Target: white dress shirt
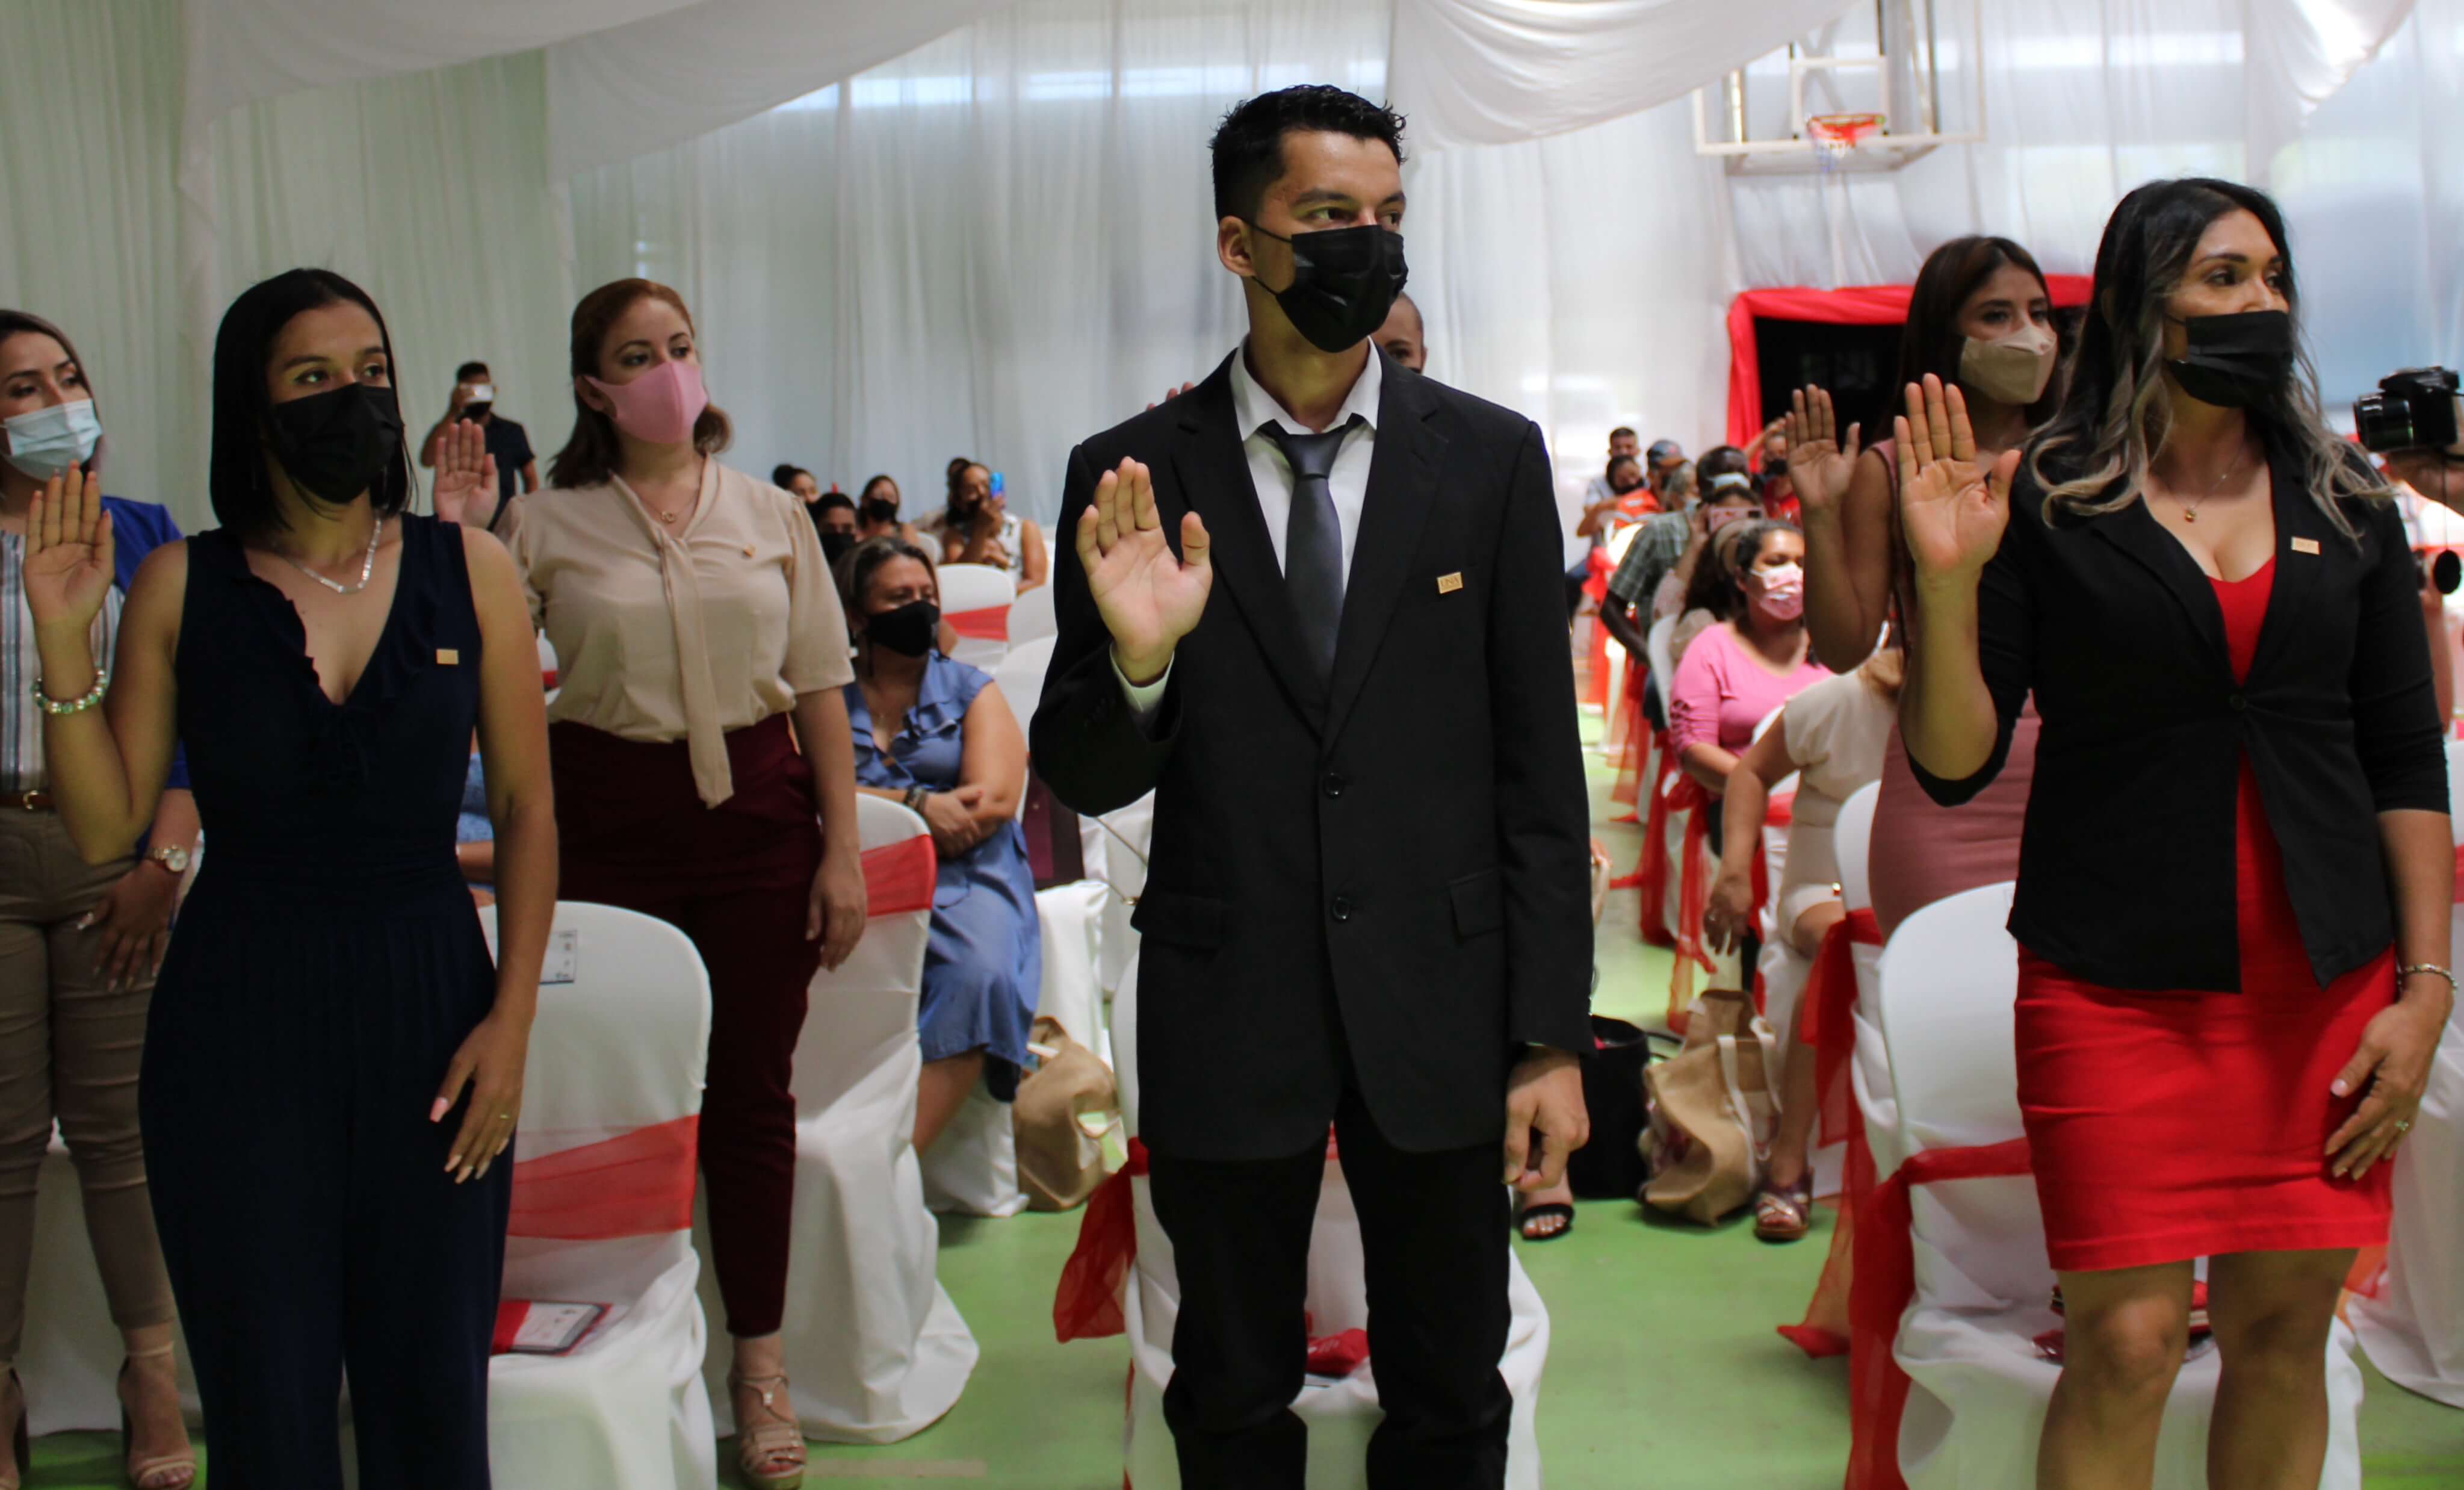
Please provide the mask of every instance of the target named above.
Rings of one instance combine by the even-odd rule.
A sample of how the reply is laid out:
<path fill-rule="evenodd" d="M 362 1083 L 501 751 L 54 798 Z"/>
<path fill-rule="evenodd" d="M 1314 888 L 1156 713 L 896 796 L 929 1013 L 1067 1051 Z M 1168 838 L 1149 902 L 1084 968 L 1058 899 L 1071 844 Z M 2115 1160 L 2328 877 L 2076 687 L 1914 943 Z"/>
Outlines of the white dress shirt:
<path fill-rule="evenodd" d="M 1245 345 L 1229 366 L 1236 427 L 1241 434 L 1254 493 L 1280 569 L 1284 567 L 1293 485 L 1289 464 L 1278 443 L 1266 431 L 1276 423 L 1291 434 L 1316 433 L 1283 407 L 1248 371 Z M 1328 429 L 1332 430 L 1358 418 L 1341 444 L 1328 479 L 1341 539 L 1342 567 L 1347 579 L 1353 559 L 1373 461 L 1382 381 L 1382 359 L 1373 347 L 1363 368 Z M 1160 705 L 1171 669 L 1146 686 L 1133 685 L 1119 669 L 1117 650 L 1112 662 L 1134 712 L 1144 721 Z"/>

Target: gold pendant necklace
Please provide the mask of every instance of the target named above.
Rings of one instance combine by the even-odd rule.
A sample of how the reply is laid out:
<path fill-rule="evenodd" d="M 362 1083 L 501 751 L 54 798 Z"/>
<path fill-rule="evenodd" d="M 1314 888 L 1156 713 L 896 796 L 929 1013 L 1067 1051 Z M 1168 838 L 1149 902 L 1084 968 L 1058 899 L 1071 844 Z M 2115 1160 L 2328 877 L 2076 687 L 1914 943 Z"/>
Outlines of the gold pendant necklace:
<path fill-rule="evenodd" d="M 2230 477 L 2237 472 L 2242 461 L 2242 453 L 2237 453 L 2233 460 L 2216 479 L 2195 504 L 2184 504 L 2184 521 L 2188 523 L 2195 523 L 2198 509 L 2212 498 Z M 2181 502 L 2177 496 L 2176 502 Z"/>

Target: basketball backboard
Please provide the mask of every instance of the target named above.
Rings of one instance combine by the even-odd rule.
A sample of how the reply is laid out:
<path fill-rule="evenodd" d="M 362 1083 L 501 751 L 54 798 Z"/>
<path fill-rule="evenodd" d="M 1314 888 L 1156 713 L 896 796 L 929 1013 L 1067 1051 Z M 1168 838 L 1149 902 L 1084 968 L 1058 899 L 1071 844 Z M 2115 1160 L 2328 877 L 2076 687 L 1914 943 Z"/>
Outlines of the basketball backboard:
<path fill-rule="evenodd" d="M 1981 0 L 1856 0 L 1837 22 L 1732 71 L 1693 95 L 1697 153 L 1722 158 L 1730 173 L 1802 173 L 1821 170 L 1893 170 L 1947 144 L 1975 143 L 1984 139 Z"/>

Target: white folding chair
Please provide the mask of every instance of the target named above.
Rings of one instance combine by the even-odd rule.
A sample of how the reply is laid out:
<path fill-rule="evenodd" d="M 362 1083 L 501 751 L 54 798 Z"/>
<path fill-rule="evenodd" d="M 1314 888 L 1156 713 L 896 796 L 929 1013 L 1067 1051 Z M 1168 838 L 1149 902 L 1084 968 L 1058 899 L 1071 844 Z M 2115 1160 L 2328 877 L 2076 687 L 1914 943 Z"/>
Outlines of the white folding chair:
<path fill-rule="evenodd" d="M 2036 1442 L 2058 1368 L 2035 1355 L 2032 1339 L 2059 1322 L 2048 1306 L 2052 1274 L 2034 1180 L 2017 1176 L 1949 1181 L 1912 1189 L 1910 1238 L 1916 1295 L 1901 1323 L 1894 1353 L 1913 1383 L 1901 1425 L 1897 1455 L 1910 1490 L 2025 1490 L 2035 1483 Z M 1995 1145 L 2022 1136 L 2013 1034 L 2018 952 L 2006 928 L 2013 886 L 2006 883 L 1962 893 L 1924 908 L 1897 928 L 1882 957 L 1878 1012 L 1897 1096 L 1900 1154 Z M 2167 1404 L 2154 1484 L 2167 1490 L 2206 1487 L 2206 1437 L 2220 1368 L 2211 1348 L 2185 1364 Z M 2361 1485 L 2356 1416 L 2363 1387 L 2348 1330 L 2339 1323 L 2328 1345 L 2330 1443 L 2322 1488 L 2355 1490 Z M 1876 1156 L 1886 1177 L 1900 1161 L 1883 1162 L 1879 1142 Z"/>
<path fill-rule="evenodd" d="M 1040 701 L 1058 638 L 1047 636 L 1023 640 L 1013 636 L 1010 649 L 992 675 L 1024 730 Z"/>
<path fill-rule="evenodd" d="M 2401 1387 L 2453 1407 L 2464 1408 L 2464 1248 L 2456 1240 L 2464 1232 L 2464 1010 L 2452 1017 L 2434 1057 L 2423 1103 L 2394 1161 L 2394 1206 L 2386 1269 L 2375 1296 L 2356 1299 L 2349 1312 L 2363 1348 L 2382 1373 Z M 2449 741 L 2448 750 L 2451 817 L 2464 845 L 2464 742 Z M 2464 945 L 2464 906 L 2453 914 L 2458 945 Z"/>
<path fill-rule="evenodd" d="M 580 1234 L 561 1232 L 553 1210 L 540 1211 L 545 1173 L 589 1161 L 593 1201 L 606 1204 L 612 1175 L 639 1176 L 647 1196 L 672 1183 L 690 1195 L 710 1018 L 708 977 L 689 939 L 667 923 L 609 906 L 560 903 L 547 976 L 566 978 L 540 989 L 516 1149 L 515 1213 L 502 1287 L 508 1300 L 608 1303 L 611 1313 L 570 1353 L 561 1357 L 505 1354 L 492 1362 L 489 1410 L 492 1473 L 497 1483 L 541 1490 L 705 1490 L 715 1480 L 715 1434 L 700 1372 L 707 1329 L 695 1284 L 701 1270 L 682 1204 L 670 1206 L 673 1226 L 645 1201 L 641 1220 L 602 1221 Z M 480 912 L 493 945 L 496 924 L 491 908 Z"/>
<path fill-rule="evenodd" d="M 1673 614 L 1654 620 L 1646 634 L 1646 656 L 1649 661 L 1648 688 L 1658 702 L 1661 720 L 1668 719 L 1669 691 L 1675 667 L 1671 646 L 1677 616 Z M 1673 931 L 1680 930 L 1685 825 L 1683 815 L 1672 810 L 1663 815 L 1666 860 L 1669 870 L 1663 889 L 1661 923 Z M 1672 788 L 1684 779 L 1682 770 L 1670 777 L 1668 785 Z"/>
<path fill-rule="evenodd" d="M 790 1258 L 782 1342 L 793 1407 L 808 1437 L 836 1442 L 887 1443 L 912 1436 L 943 1416 L 959 1399 L 979 1349 L 936 1277 L 938 1224 L 925 1207 L 912 1139 L 920 1069 L 917 1014 L 935 878 L 933 846 L 923 820 L 896 803 L 859 795 L 858 827 L 871 904 L 866 932 L 847 965 L 816 974 L 795 1064 L 797 1150 Z M 703 1371 L 723 1430 L 733 1430 L 732 1402 L 724 1383 L 731 1345 L 715 1339 Z M 704 1292 L 715 1318 L 722 1318 L 714 1280 Z"/>
<path fill-rule="evenodd" d="M 1107 1003 L 1115 999 L 1134 965 L 1140 936 L 1132 923 L 1135 899 L 1144 892 L 1155 798 L 1152 792 L 1128 806 L 1099 817 L 1081 817 L 1080 826 L 1086 871 L 1090 879 L 1102 881 L 1108 891 L 1098 932 L 1098 985 Z"/>
<path fill-rule="evenodd" d="M 1016 597 L 1015 582 L 1006 570 L 987 566 L 956 564 L 942 566 L 935 574 L 942 616 L 957 635 L 952 656 L 990 673 L 999 667 L 1009 647 L 1009 613 Z"/>
<path fill-rule="evenodd" d="M 1058 635 L 1054 586 L 1047 583 L 1019 593 L 1011 609 L 1008 627 L 1009 641 L 1013 647 Z"/>
<path fill-rule="evenodd" d="M 1179 1302 L 1171 1245 L 1153 1211 L 1146 1177 L 1133 1178 L 1137 1253 L 1125 1286 L 1125 1322 L 1133 1355 L 1123 1490 L 1177 1490 L 1181 1483 L 1161 1400 L 1174 1371 L 1171 1345 Z M 1368 1439 L 1380 1418 L 1373 1357 L 1350 1376 L 1332 1381 L 1308 1377 L 1291 1409 L 1309 1428 L 1307 1490 L 1350 1490 L 1364 1485 Z M 1368 1325 L 1364 1262 L 1358 1220 L 1337 1160 L 1329 1160 L 1311 1235 L 1307 1305 L 1317 1332 L 1327 1334 Z M 1550 1314 L 1517 1256 L 1509 1256 L 1510 1328 L 1499 1369 L 1514 1400 L 1508 1441 L 1507 1490 L 1539 1490 L 1543 1480 L 1535 1417 L 1550 1337 Z M 1138 1132 L 1136 1061 L 1136 970 L 1133 965 L 1114 1002 L 1112 1038 L 1123 1122 L 1131 1134 Z"/>

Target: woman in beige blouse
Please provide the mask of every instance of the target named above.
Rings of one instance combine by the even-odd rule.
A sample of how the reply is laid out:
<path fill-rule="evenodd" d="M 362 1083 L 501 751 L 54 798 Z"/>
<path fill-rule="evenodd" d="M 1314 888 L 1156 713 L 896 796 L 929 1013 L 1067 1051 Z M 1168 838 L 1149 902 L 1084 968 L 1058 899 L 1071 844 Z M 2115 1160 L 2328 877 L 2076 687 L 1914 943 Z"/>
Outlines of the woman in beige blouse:
<path fill-rule="evenodd" d="M 838 967 L 856 945 L 868 913 L 855 818 L 853 745 L 842 688 L 852 679 L 847 624 L 812 525 L 793 496 L 720 464 L 731 427 L 703 392 L 694 326 L 679 296 L 662 285 L 627 278 L 591 292 L 571 320 L 576 430 L 551 466 L 551 485 L 513 508 L 505 534 L 561 664 L 550 731 L 566 898 L 624 906 L 673 923 L 693 941 L 709 971 L 714 1010 L 699 1145 L 715 1269 L 735 1343 L 734 1407 L 746 1482 L 769 1490 L 801 1483 L 805 1450 L 786 1395 L 780 1345 L 794 1163 L 792 1059 L 816 966 Z"/>

